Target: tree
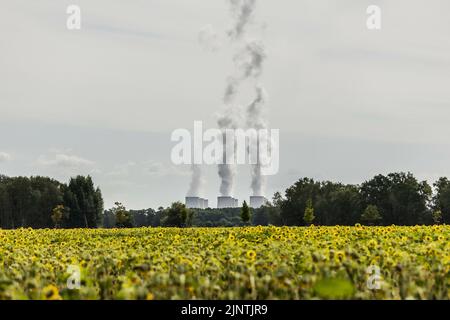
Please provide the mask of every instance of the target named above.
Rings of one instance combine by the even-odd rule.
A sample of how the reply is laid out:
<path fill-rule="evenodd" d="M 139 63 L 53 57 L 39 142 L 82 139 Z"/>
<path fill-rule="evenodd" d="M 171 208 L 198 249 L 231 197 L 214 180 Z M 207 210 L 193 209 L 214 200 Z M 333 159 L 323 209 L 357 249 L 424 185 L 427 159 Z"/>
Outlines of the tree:
<path fill-rule="evenodd" d="M 59 227 L 64 217 L 64 213 L 65 209 L 63 205 L 58 205 L 54 208 L 53 209 L 51 214 L 51 218 L 54 224 L 54 227 L 57 228 Z"/>
<path fill-rule="evenodd" d="M 400 225 L 410 225 L 431 223 L 431 215 L 428 205 L 430 201 L 432 190 L 426 181 L 419 182 L 411 173 L 401 173 L 391 173 L 386 176 L 382 175 L 378 175 L 361 185 L 361 195 L 363 200 L 364 208 L 368 205 L 376 205 L 380 214 L 383 218 L 383 225 L 389 225 L 393 224 Z"/>
<path fill-rule="evenodd" d="M 245 200 L 244 201 L 241 210 L 241 218 L 242 222 L 247 223 L 249 223 L 251 216 L 250 208 L 248 206 Z"/>
<path fill-rule="evenodd" d="M 82 227 L 91 228 L 95 228 L 100 224 L 103 211 L 103 201 L 101 192 L 99 188 L 95 188 L 91 177 L 78 176 L 74 178 L 71 178 L 68 186 L 64 187 L 64 204 L 69 208 L 71 213 L 67 226 L 73 228 L 78 228 Z"/>
<path fill-rule="evenodd" d="M 434 196 L 432 200 L 432 207 L 434 211 L 440 211 L 442 216 L 441 222 L 446 224 L 450 224 L 450 180 L 443 177 L 438 179 L 433 185 L 436 191 Z"/>
<path fill-rule="evenodd" d="M 442 221 L 442 211 L 440 210 L 435 210 L 433 213 L 432 217 L 434 224 L 440 224 Z"/>
<path fill-rule="evenodd" d="M 193 215 L 193 211 L 186 207 L 183 203 L 179 202 L 173 202 L 172 205 L 164 210 L 162 219 L 162 225 L 170 227 L 184 227 L 188 225 L 192 219 Z"/>
<path fill-rule="evenodd" d="M 286 190 L 284 199 L 280 198 L 278 194 L 276 200 L 280 207 L 280 215 L 284 225 L 297 225 L 302 224 L 302 216 L 306 208 L 308 199 L 312 199 L 316 204 L 316 199 L 319 195 L 321 191 L 321 184 L 309 178 L 304 178 L 299 180 L 293 185 Z"/>
<path fill-rule="evenodd" d="M 56 222 L 57 227 L 96 227 L 98 218 L 101 216 L 103 209 L 103 202 L 100 189 L 94 189 L 91 177 L 79 177 L 71 179 L 69 185 L 63 184 L 51 178 L 39 176 L 27 177 L 7 177 L 0 174 L 0 227 L 13 229 L 19 227 L 46 228 L 54 227 Z M 58 217 L 59 213 L 55 212 L 56 221 L 52 219 L 53 210 L 59 205 L 64 206 L 63 215 L 60 221 Z M 69 211 L 73 214 L 68 215 Z"/>
<path fill-rule="evenodd" d="M 121 203 L 119 202 L 115 202 L 115 207 L 111 208 L 115 218 L 115 226 L 119 228 L 129 228 L 133 226 L 132 219 L 130 212 L 126 210 L 125 206 Z"/>
<path fill-rule="evenodd" d="M 366 223 L 370 225 L 373 225 L 379 222 L 382 218 L 380 214 L 379 213 L 377 206 L 373 205 L 368 205 L 361 216 L 361 221 Z"/>
<path fill-rule="evenodd" d="M 252 219 L 251 223 L 254 225 L 258 225 L 265 226 L 269 224 L 269 214 L 268 216 L 269 211 L 269 207 L 268 207 L 265 205 L 264 205 L 259 208 L 256 208 L 253 210 Z"/>
<path fill-rule="evenodd" d="M 315 218 L 313 205 L 312 203 L 312 199 L 308 199 L 304 213 L 303 220 L 307 226 L 308 225 L 311 225 Z"/>
<path fill-rule="evenodd" d="M 268 224 L 275 225 L 283 225 L 283 223 L 281 213 L 281 205 L 283 201 L 284 200 L 279 192 L 276 192 L 273 197 L 272 199 L 272 203 L 268 201 L 264 206 L 263 204 L 263 210 L 267 212 L 268 220 Z"/>
<path fill-rule="evenodd" d="M 30 216 L 31 218 L 32 204 L 33 201 L 32 196 L 33 194 L 29 178 L 25 177 L 16 177 L 9 180 L 7 184 L 8 193 L 10 198 L 13 215 L 12 224 L 12 228 L 21 227 L 27 227 L 28 225 L 27 221 Z"/>

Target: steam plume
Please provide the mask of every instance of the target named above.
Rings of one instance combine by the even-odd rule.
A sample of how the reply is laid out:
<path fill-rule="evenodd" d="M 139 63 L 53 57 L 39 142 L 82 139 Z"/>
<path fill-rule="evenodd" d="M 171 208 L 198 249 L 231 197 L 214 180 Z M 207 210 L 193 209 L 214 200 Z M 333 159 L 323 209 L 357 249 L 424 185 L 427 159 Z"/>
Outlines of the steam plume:
<path fill-rule="evenodd" d="M 239 127 L 239 119 L 233 111 L 240 108 L 234 102 L 240 86 L 245 81 L 252 79 L 255 83 L 256 98 L 246 107 L 246 124 L 248 128 L 261 129 L 268 127 L 265 121 L 264 107 L 266 98 L 264 87 L 256 84 L 263 70 L 263 63 L 266 56 L 264 51 L 264 47 L 261 41 L 247 39 L 246 31 L 252 20 L 255 8 L 256 0 L 229 0 L 230 7 L 233 19 L 232 27 L 228 34 L 231 42 L 241 44 L 240 49 L 237 50 L 233 57 L 234 66 L 236 70 L 232 75 L 228 77 L 223 100 L 226 109 L 217 121 L 220 129 L 224 132 L 225 129 L 230 128 L 234 129 Z M 233 190 L 234 178 L 236 173 L 236 169 L 234 165 L 224 163 L 218 166 L 218 173 L 221 180 L 220 191 L 223 196 L 230 196 Z M 254 195 L 262 195 L 264 182 L 263 176 L 261 174 L 261 166 L 258 158 L 258 163 L 252 166 L 252 181 L 251 186 Z M 226 139 L 223 139 L 224 143 L 224 161 L 226 158 L 226 149 L 225 147 Z"/>
<path fill-rule="evenodd" d="M 192 164 L 191 171 L 192 169 L 192 175 L 190 184 L 189 189 L 187 193 L 187 196 L 192 197 L 199 196 L 202 191 L 202 188 L 204 184 L 204 182 L 201 165 L 196 164 Z"/>
<path fill-rule="evenodd" d="M 252 17 L 255 8 L 255 4 L 256 0 L 229 0 L 230 7 L 231 9 L 231 13 L 234 19 L 234 23 L 232 29 L 227 33 L 231 39 L 239 39 L 243 34 Z"/>
<path fill-rule="evenodd" d="M 258 130 L 267 128 L 265 109 L 265 103 L 267 98 L 267 94 L 262 86 L 255 86 L 256 98 L 248 105 L 246 110 L 247 122 L 246 121 L 247 127 L 252 128 Z M 262 144 L 268 142 L 263 140 L 265 137 L 259 135 L 259 139 L 256 147 L 258 156 L 257 163 L 252 165 L 251 176 L 251 188 L 253 192 L 253 195 L 261 196 L 264 192 L 265 178 L 261 173 L 261 160 L 259 157 L 259 149 Z"/>

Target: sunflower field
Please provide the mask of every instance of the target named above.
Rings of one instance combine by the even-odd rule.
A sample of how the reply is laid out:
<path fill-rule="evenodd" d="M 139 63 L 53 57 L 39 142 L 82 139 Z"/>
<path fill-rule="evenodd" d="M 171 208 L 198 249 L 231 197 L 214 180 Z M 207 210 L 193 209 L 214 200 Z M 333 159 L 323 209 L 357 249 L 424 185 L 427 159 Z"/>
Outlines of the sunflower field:
<path fill-rule="evenodd" d="M 370 227 L 357 225 L 350 227 L 344 226 L 210 228 L 147 228 L 125 229 L 32 229 L 0 230 L 0 299 L 450 299 L 450 226 Z"/>

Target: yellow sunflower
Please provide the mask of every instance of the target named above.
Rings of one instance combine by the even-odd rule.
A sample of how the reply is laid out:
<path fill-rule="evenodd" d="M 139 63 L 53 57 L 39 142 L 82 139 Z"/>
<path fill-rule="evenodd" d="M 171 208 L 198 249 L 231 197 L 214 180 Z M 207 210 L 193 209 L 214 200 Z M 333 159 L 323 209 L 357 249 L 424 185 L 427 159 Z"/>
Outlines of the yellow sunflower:
<path fill-rule="evenodd" d="M 59 292 L 57 287 L 53 285 L 49 285 L 42 289 L 42 295 L 44 300 L 62 300 L 61 295 L 60 297 Z"/>

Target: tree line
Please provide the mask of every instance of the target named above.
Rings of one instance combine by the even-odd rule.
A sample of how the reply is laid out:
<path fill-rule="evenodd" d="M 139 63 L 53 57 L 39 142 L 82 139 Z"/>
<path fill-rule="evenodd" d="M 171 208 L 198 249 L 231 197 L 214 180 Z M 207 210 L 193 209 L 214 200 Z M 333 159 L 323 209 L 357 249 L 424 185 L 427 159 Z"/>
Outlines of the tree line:
<path fill-rule="evenodd" d="M 305 178 L 299 180 L 287 189 L 284 196 L 278 193 L 274 195 L 273 203 L 279 210 L 282 225 L 306 225 L 312 223 L 319 225 L 353 225 L 357 223 L 387 225 L 407 225 L 450 223 L 450 181 L 446 178 L 440 178 L 431 186 L 425 181 L 418 181 L 412 173 L 401 172 L 384 175 L 380 174 L 359 185 L 344 184 L 327 181 L 314 181 L 313 179 Z"/>
<path fill-rule="evenodd" d="M 130 211 L 128 226 L 194 226 L 205 227 L 228 226 L 257 225 L 274 225 L 303 226 L 312 224 L 321 225 L 354 225 L 358 223 L 370 225 L 425 225 L 445 223 L 450 223 L 450 181 L 446 178 L 440 178 L 431 185 L 425 181 L 420 181 L 411 173 L 398 172 L 385 175 L 380 174 L 358 185 L 337 183 L 329 181 L 316 181 L 310 178 L 301 178 L 286 190 L 283 195 L 278 192 L 274 195 L 272 201 L 257 209 L 250 209 L 244 201 L 242 208 L 212 209 L 188 209 L 182 204 L 178 202 L 166 209 L 160 208 L 156 211 L 150 209 L 138 211 Z M 110 210 L 109 215 L 110 219 L 114 214 Z M 115 225 L 110 222 L 110 227 Z"/>
<path fill-rule="evenodd" d="M 68 184 L 61 183 L 51 178 L 38 176 L 32 177 L 8 177 L 0 174 L 0 227 L 4 229 L 12 229 L 21 227 L 44 228 L 60 227 L 67 228 L 91 228 L 96 227 L 101 223 L 103 212 L 103 201 L 100 189 L 95 187 L 91 177 L 78 176 L 70 179 Z"/>
<path fill-rule="evenodd" d="M 425 181 L 420 181 L 411 173 L 401 173 L 380 174 L 358 185 L 315 180 L 310 178 L 302 178 L 286 189 L 283 195 L 277 191 L 270 201 L 260 208 L 251 209 L 244 203 L 242 208 L 208 209 L 190 209 L 178 201 L 166 208 L 135 210 L 128 210 L 118 201 L 113 208 L 104 211 L 101 190 L 95 187 L 91 177 L 78 176 L 70 179 L 69 183 L 65 184 L 46 177 L 12 177 L 0 176 L 0 227 L 5 229 L 22 227 L 43 228 L 59 227 L 64 228 L 126 227 L 191 226 L 207 227 L 255 225 L 300 226 L 312 224 L 321 225 L 354 225 L 358 223 L 373 225 L 405 225 L 450 223 L 450 180 L 444 177 L 440 178 L 431 185 Z"/>

